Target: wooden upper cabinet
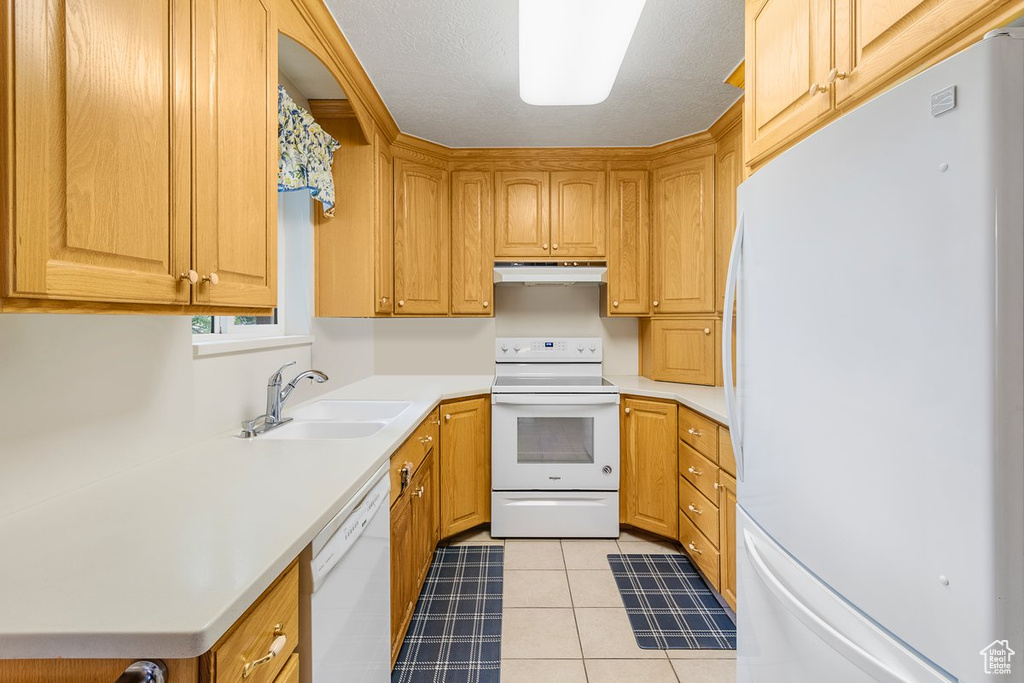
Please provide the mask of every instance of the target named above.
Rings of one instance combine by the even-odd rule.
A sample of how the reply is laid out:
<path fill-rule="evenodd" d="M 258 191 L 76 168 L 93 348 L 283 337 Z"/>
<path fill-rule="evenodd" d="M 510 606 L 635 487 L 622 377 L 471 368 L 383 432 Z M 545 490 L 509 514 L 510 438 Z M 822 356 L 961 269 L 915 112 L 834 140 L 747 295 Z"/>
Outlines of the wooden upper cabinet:
<path fill-rule="evenodd" d="M 179 278 L 191 265 L 190 242 L 190 2 L 183 0 L 117 0 L 68 2 L 64 0 L 14 0 L 6 12 L 14 56 L 6 116 L 13 140 L 2 163 L 13 165 L 0 178 L 14 184 L 5 259 L 9 264 L 0 293 L 11 297 L 161 304 L 190 302 L 190 286 Z"/>
<path fill-rule="evenodd" d="M 395 238 L 394 247 L 395 313 L 402 315 L 447 315 L 449 306 L 449 211 L 448 172 L 443 169 L 398 159 L 395 159 Z"/>
<path fill-rule="evenodd" d="M 374 136 L 374 224 L 375 228 L 374 245 L 374 266 L 375 300 L 374 309 L 376 314 L 388 314 L 394 312 L 394 188 L 393 159 L 390 144 L 378 131 Z"/>
<path fill-rule="evenodd" d="M 832 109 L 833 91 L 827 85 L 827 78 L 832 65 L 832 0 L 748 0 L 746 5 L 745 126 L 751 161 L 755 162 L 762 159 L 793 137 L 808 129 Z M 906 6 L 915 3 L 878 0 L 878 4 Z M 823 90 L 811 91 L 811 85 L 816 82 Z"/>
<path fill-rule="evenodd" d="M 715 311 L 721 313 L 724 307 L 725 285 L 735 230 L 737 225 L 737 189 L 742 180 L 744 165 L 742 155 L 742 126 L 738 124 L 718 141 L 715 162 Z"/>
<path fill-rule="evenodd" d="M 677 408 L 675 403 L 625 398 L 622 404 L 623 477 L 622 492 L 624 507 L 623 522 L 672 539 L 677 536 L 678 520 Z"/>
<path fill-rule="evenodd" d="M 895 2 L 891 0 L 835 0 L 835 66 L 838 72 L 835 82 L 836 105 L 842 104 L 880 86 L 883 82 L 911 69 L 921 60 L 921 53 L 940 43 L 948 41 L 988 14 L 1013 4 L 1008 0 L 920 0 Z"/>
<path fill-rule="evenodd" d="M 274 0 L 195 0 L 195 46 L 196 64 L 195 105 L 195 264 L 202 281 L 197 286 L 197 300 L 203 304 L 272 307 L 276 302 L 277 229 L 277 27 Z"/>
<path fill-rule="evenodd" d="M 496 221 L 495 228 L 495 256 L 500 258 L 549 256 L 550 238 L 549 174 L 545 172 L 520 171 L 514 172 L 500 171 L 495 174 Z"/>
<path fill-rule="evenodd" d="M 451 179 L 451 312 L 456 315 L 493 315 L 493 303 L 494 221 L 493 210 L 493 185 L 491 173 L 476 171 L 452 171 Z"/>
<path fill-rule="evenodd" d="M 709 155 L 656 169 L 654 177 L 654 220 L 652 311 L 657 314 L 664 314 L 714 311 L 714 194 L 715 190 L 714 156 Z"/>
<path fill-rule="evenodd" d="M 551 255 L 560 258 L 599 258 L 605 256 L 606 176 L 603 171 L 561 171 L 551 173 Z"/>
<path fill-rule="evenodd" d="M 441 404 L 440 449 L 440 475 L 441 489 L 440 512 L 441 537 L 445 538 L 490 521 L 491 479 L 490 400 L 485 397 Z"/>
<path fill-rule="evenodd" d="M 650 294 L 648 172 L 643 170 L 610 171 L 609 180 L 608 225 L 608 261 L 607 312 L 612 315 L 642 315 L 650 312 L 651 300 Z"/>
<path fill-rule="evenodd" d="M 640 320 L 639 335 L 641 375 L 659 381 L 707 385 L 714 385 L 716 378 L 717 340 L 714 320 L 653 318 Z"/>

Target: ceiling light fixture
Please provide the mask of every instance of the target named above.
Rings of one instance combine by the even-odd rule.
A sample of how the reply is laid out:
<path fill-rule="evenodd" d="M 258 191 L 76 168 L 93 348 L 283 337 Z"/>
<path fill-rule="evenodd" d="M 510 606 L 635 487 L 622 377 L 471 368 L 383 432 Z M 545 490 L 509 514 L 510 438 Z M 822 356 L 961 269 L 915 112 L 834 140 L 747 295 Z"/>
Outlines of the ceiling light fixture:
<path fill-rule="evenodd" d="M 646 0 L 519 0 L 519 42 L 520 98 L 530 105 L 591 105 L 603 102 L 609 95 L 645 4 Z"/>

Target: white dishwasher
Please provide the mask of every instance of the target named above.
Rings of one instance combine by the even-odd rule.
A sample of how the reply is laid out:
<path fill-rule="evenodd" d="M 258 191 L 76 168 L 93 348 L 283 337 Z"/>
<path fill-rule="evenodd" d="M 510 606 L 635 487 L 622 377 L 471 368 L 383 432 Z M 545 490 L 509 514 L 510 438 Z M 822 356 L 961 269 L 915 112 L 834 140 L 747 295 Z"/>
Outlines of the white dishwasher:
<path fill-rule="evenodd" d="M 388 467 L 386 463 L 312 542 L 306 585 L 309 597 L 308 633 L 305 638 L 310 650 L 303 671 L 302 680 L 317 683 L 385 683 L 390 680 L 390 540 Z"/>

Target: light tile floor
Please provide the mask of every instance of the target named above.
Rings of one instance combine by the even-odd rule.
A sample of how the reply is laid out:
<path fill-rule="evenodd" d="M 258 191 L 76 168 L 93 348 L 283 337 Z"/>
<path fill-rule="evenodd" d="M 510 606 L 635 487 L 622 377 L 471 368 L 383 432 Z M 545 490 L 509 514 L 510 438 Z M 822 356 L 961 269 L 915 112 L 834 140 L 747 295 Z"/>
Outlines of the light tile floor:
<path fill-rule="evenodd" d="M 730 651 L 646 650 L 638 648 L 606 557 L 613 553 L 679 553 L 679 546 L 638 532 L 624 531 L 617 540 L 494 540 L 486 528 L 471 531 L 450 541 L 449 545 L 501 545 L 505 546 L 501 683 L 733 683 L 736 679 L 735 653 Z"/>

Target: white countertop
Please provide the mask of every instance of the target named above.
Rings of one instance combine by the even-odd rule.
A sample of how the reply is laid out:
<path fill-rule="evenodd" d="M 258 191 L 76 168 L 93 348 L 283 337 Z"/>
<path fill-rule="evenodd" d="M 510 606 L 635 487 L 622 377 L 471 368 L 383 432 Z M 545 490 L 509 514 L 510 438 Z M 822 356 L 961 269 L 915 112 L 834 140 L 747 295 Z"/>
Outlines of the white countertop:
<path fill-rule="evenodd" d="M 439 401 L 489 393 L 493 378 L 488 375 L 458 376 L 373 376 L 314 399 L 410 400 L 414 404 L 379 433 L 368 438 L 336 441 L 237 439 L 232 432 L 160 458 L 75 491 L 0 519 L 0 658 L 190 658 L 206 652 L 388 459 Z M 623 393 L 675 400 L 726 424 L 723 389 L 656 382 L 634 376 L 609 376 Z"/>
<path fill-rule="evenodd" d="M 728 420 L 724 387 L 716 386 L 714 387 L 653 381 L 641 376 L 618 376 L 614 375 L 605 377 L 620 388 L 620 393 L 676 401 L 728 427 Z"/>

